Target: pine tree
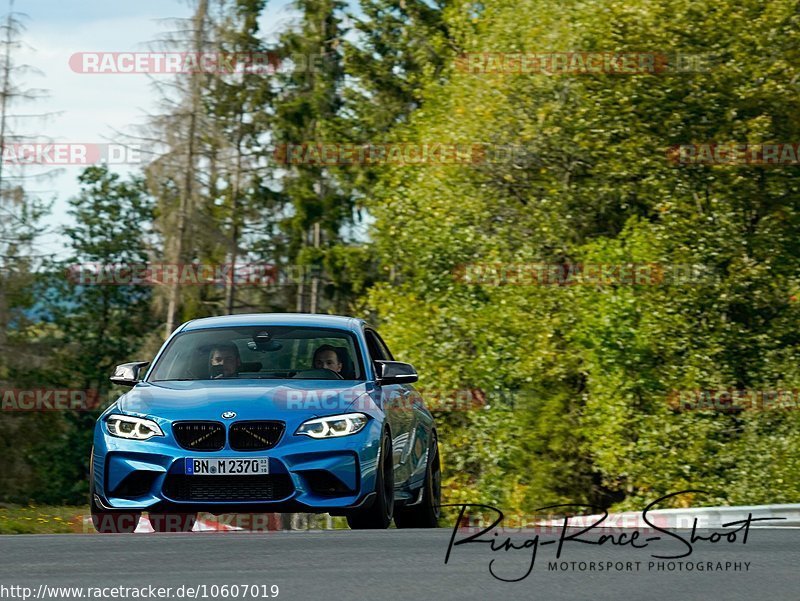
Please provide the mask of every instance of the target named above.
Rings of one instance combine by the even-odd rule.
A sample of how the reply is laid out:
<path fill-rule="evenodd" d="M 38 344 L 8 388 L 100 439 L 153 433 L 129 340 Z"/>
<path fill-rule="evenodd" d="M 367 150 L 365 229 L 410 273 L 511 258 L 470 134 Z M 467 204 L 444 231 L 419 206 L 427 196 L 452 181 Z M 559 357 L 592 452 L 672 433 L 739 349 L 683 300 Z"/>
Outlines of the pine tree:
<path fill-rule="evenodd" d="M 157 324 L 151 311 L 152 286 L 145 284 L 125 284 L 114 280 L 114 274 L 132 273 L 148 263 L 154 205 L 141 178 L 125 181 L 104 166 L 90 166 L 79 177 L 81 192 L 69 201 L 71 224 L 62 228 L 67 244 L 62 259 L 52 263 L 38 278 L 40 324 L 38 346 L 40 353 L 38 360 L 28 367 L 38 386 L 83 391 L 90 409 L 97 402 L 97 410 L 62 411 L 26 416 L 38 424 L 42 430 L 59 434 L 21 442 L 36 473 L 26 497 L 53 503 L 83 503 L 88 492 L 88 466 L 94 422 L 108 400 L 111 386 L 108 379 L 116 364 L 141 358 L 140 353 Z"/>
<path fill-rule="evenodd" d="M 267 158 L 268 131 L 271 123 L 272 77 L 275 66 L 273 56 L 259 35 L 258 19 L 266 4 L 265 0 L 221 0 L 216 10 L 215 23 L 215 45 L 219 54 L 237 57 L 238 63 L 234 73 L 218 73 L 213 79 L 207 102 L 211 129 L 206 135 L 210 162 L 214 167 L 210 174 L 209 191 L 211 217 L 217 225 L 221 237 L 225 242 L 221 249 L 223 260 L 235 269 L 240 262 L 254 259 L 251 248 L 268 237 L 276 219 L 275 198 L 266 183 L 270 178 L 270 165 Z M 236 277 L 231 277 L 225 285 L 224 312 L 230 314 L 236 311 Z"/>
<path fill-rule="evenodd" d="M 30 105 L 43 95 L 42 90 L 21 88 L 18 79 L 31 69 L 15 61 L 15 53 L 21 45 L 21 36 L 24 31 L 21 14 L 14 11 L 13 0 L 10 0 L 8 12 L 0 25 L 0 47 L 2 51 L 0 58 L 0 381 L 9 376 L 9 366 L 6 361 L 20 356 L 19 349 L 12 350 L 16 345 L 13 339 L 25 319 L 25 310 L 29 308 L 32 271 L 42 258 L 33 252 L 33 243 L 44 230 L 39 220 L 47 213 L 48 206 L 25 189 L 28 178 L 23 166 L 13 159 L 17 156 L 17 144 L 31 140 L 24 132 L 27 120 L 42 118 L 30 110 Z M 9 327 L 12 322 L 17 324 L 16 328 Z M 26 109 L 19 110 L 23 103 Z M 17 367 L 24 365 L 23 359 Z"/>
<path fill-rule="evenodd" d="M 275 113 L 274 140 L 276 146 L 335 143 L 341 141 L 339 121 L 343 80 L 342 48 L 344 32 L 341 25 L 342 2 L 338 0 L 298 0 L 294 6 L 302 13 L 299 25 L 281 36 L 279 46 L 280 56 L 295 57 L 294 68 L 284 70 L 278 79 L 279 91 L 274 106 Z M 311 272 L 310 291 L 306 287 L 305 276 L 297 283 L 296 311 L 317 312 L 320 308 L 320 273 L 325 248 L 335 245 L 341 238 L 342 227 L 352 221 L 352 199 L 342 192 L 334 170 L 324 165 L 308 163 L 283 165 L 284 173 L 280 179 L 281 191 L 289 206 L 290 214 L 282 224 L 287 237 L 285 250 L 288 264 Z"/>
<path fill-rule="evenodd" d="M 204 100 L 209 74 L 196 69 L 179 76 L 168 85 L 157 85 L 165 109 L 162 114 L 151 117 L 149 125 L 151 132 L 148 137 L 153 147 L 165 147 L 147 167 L 147 179 L 150 190 L 157 202 L 156 224 L 163 241 L 164 257 L 169 264 L 186 264 L 197 258 L 196 249 L 200 225 L 198 216 L 202 182 L 202 136 L 207 129 Z M 172 50 L 185 51 L 187 46 L 198 55 L 209 51 L 211 32 L 208 0 L 197 0 L 193 15 L 188 24 L 188 31 L 181 29 L 161 45 Z M 178 324 L 184 299 L 180 283 L 176 278 L 159 298 L 165 305 L 165 335 L 169 336 Z"/>
<path fill-rule="evenodd" d="M 356 136 L 362 142 L 388 137 L 397 125 L 406 121 L 413 112 L 421 106 L 423 86 L 436 85 L 457 53 L 458 47 L 444 14 L 450 4 L 448 0 L 430 3 L 423 0 L 360 0 L 358 14 L 349 14 L 355 34 L 345 42 L 345 65 L 349 83 L 345 94 L 347 121 L 352 127 L 351 135 Z"/>

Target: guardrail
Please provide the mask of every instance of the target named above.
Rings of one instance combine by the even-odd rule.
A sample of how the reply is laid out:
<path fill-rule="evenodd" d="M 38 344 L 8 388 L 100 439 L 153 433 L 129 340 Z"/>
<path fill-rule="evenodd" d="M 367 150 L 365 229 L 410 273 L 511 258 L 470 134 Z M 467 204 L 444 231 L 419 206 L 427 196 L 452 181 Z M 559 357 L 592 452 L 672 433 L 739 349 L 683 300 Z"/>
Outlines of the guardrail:
<path fill-rule="evenodd" d="M 768 505 L 703 507 L 652 510 L 647 513 L 648 522 L 644 521 L 641 511 L 609 513 L 600 524 L 601 514 L 571 516 L 568 523 L 572 527 L 585 527 L 597 524 L 594 528 L 647 528 L 653 525 L 663 528 L 676 529 L 691 529 L 696 523 L 696 529 L 717 529 L 729 524 L 746 520 L 750 517 L 754 520 L 770 520 L 751 524 L 751 528 L 800 527 L 800 504 L 774 504 Z M 294 531 L 335 529 L 345 527 L 341 524 L 335 524 L 334 519 L 326 514 L 312 514 L 295 513 L 291 514 L 261 514 L 249 515 L 250 520 L 218 520 L 210 516 L 201 516 L 194 528 L 195 531 L 254 531 L 263 532 L 287 530 Z M 532 522 L 528 526 L 559 528 L 563 527 L 563 518 Z M 136 532 L 144 533 L 153 531 L 147 517 L 142 517 Z M 84 516 L 84 532 L 92 531 L 90 518 Z M 475 522 L 464 526 L 483 527 L 489 524 Z"/>
<path fill-rule="evenodd" d="M 800 504 L 775 504 L 771 505 L 729 506 L 665 509 L 647 511 L 647 520 L 659 527 L 674 529 L 693 528 L 696 519 L 697 528 L 720 528 L 727 524 L 747 520 L 749 516 L 754 520 L 770 520 L 761 522 L 756 522 L 750 527 L 800 527 Z M 612 528 L 641 528 L 649 526 L 643 519 L 642 511 L 610 513 L 597 527 Z M 569 525 L 580 527 L 596 524 L 603 516 L 598 514 L 594 515 L 570 517 Z M 538 521 L 538 526 L 563 526 L 563 519 Z"/>

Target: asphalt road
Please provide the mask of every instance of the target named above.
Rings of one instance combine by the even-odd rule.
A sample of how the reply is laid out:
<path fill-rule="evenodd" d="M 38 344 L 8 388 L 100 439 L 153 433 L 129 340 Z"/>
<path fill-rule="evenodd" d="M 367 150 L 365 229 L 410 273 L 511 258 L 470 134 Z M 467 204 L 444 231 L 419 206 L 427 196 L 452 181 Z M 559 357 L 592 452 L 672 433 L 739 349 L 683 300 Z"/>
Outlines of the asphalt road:
<path fill-rule="evenodd" d="M 14 585 L 32 587 L 34 594 L 40 585 L 81 587 L 146 586 L 173 587 L 172 598 L 176 597 L 178 587 L 207 584 L 206 592 L 212 599 L 210 585 L 251 584 L 279 586 L 279 599 L 422 601 L 517 599 L 573 600 L 800 600 L 800 529 L 751 529 L 746 544 L 696 542 L 692 556 L 675 561 L 672 572 L 665 560 L 653 559 L 650 554 L 681 554 L 687 548 L 682 542 L 666 537 L 645 549 L 566 542 L 560 561 L 577 562 L 572 568 L 550 572 L 548 564 L 554 560 L 557 544 L 541 546 L 531 574 L 519 582 L 500 582 L 489 574 L 489 563 L 495 558 L 494 570 L 507 579 L 522 576 L 530 563 L 532 548 L 492 552 L 490 543 L 454 546 L 448 565 L 444 560 L 452 534 L 447 528 L 436 530 L 278 532 L 277 533 L 192 533 L 192 534 L 74 535 L 18 535 L 0 537 L 0 599 L 8 597 Z M 633 568 L 638 560 L 638 571 L 588 571 L 588 562 L 624 562 L 616 565 Z M 518 547 L 535 532 L 517 532 L 510 537 Z M 650 562 L 665 562 L 664 570 L 648 569 Z M 540 542 L 558 538 L 550 533 L 540 533 Z M 707 571 L 730 563 L 727 571 Z M 62 593 L 48 598 L 75 598 Z M 686 562 L 693 562 L 693 571 L 688 571 Z M 688 531 L 675 531 L 688 538 Z M 583 537 L 597 541 L 597 535 Z M 459 533 L 456 540 L 468 535 Z"/>

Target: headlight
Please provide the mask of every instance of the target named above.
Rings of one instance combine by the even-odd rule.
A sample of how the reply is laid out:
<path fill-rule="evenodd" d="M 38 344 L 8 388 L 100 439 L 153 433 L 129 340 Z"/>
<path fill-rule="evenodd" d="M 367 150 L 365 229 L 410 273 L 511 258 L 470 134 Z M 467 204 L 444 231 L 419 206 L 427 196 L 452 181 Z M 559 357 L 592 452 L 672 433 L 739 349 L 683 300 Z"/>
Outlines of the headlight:
<path fill-rule="evenodd" d="M 305 435 L 316 439 L 345 436 L 357 433 L 364 427 L 368 420 L 367 416 L 361 413 L 350 413 L 344 414 L 312 419 L 305 422 L 299 427 L 295 433 L 297 435 Z"/>
<path fill-rule="evenodd" d="M 109 432 L 114 436 L 127 439 L 142 440 L 147 440 L 155 436 L 163 436 L 163 432 L 157 424 L 151 420 L 129 416 L 119 415 L 115 414 L 109 416 L 106 420 Z"/>

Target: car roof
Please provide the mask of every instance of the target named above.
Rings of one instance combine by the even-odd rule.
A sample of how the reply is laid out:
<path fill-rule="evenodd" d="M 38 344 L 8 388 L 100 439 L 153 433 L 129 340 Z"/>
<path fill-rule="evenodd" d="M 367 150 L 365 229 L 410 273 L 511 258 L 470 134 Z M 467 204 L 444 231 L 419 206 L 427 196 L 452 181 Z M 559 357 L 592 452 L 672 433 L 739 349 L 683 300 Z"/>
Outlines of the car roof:
<path fill-rule="evenodd" d="M 347 316 L 316 314 L 290 313 L 260 313 L 258 314 L 239 314 L 196 319 L 183 324 L 179 331 L 190 331 L 208 328 L 239 326 L 300 326 L 337 328 L 352 331 L 358 331 L 365 322 L 363 320 Z"/>

